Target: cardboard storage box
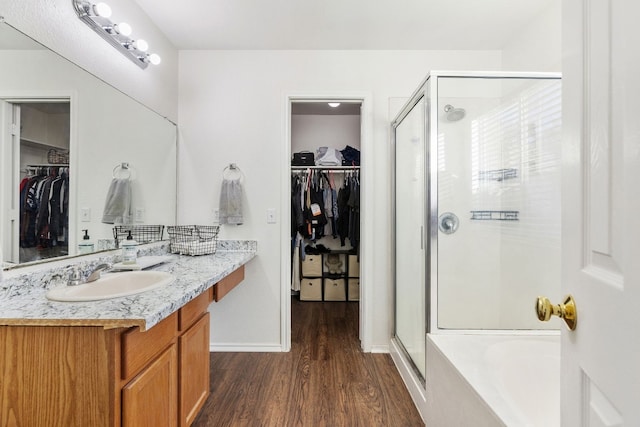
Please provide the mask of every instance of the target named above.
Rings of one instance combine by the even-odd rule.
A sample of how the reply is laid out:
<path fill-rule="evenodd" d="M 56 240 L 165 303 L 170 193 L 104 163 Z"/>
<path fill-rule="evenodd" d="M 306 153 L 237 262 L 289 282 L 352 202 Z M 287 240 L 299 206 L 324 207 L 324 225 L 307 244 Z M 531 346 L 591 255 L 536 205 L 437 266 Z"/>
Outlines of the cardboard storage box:
<path fill-rule="evenodd" d="M 348 280 L 348 300 L 351 301 L 359 301 L 360 289 L 359 278 L 351 278 L 349 279 Z"/>
<path fill-rule="evenodd" d="M 306 255 L 304 260 L 302 262 L 302 277 L 317 277 L 322 276 L 322 255 Z"/>
<path fill-rule="evenodd" d="M 359 277 L 359 265 L 358 256 L 356 255 L 349 255 L 348 258 L 348 273 L 349 277 Z"/>
<path fill-rule="evenodd" d="M 300 300 L 305 301 L 322 301 L 322 279 L 311 279 L 303 278 L 301 281 Z"/>
<path fill-rule="evenodd" d="M 346 294 L 345 279 L 334 279 L 324 278 L 324 301 L 346 301 Z"/>

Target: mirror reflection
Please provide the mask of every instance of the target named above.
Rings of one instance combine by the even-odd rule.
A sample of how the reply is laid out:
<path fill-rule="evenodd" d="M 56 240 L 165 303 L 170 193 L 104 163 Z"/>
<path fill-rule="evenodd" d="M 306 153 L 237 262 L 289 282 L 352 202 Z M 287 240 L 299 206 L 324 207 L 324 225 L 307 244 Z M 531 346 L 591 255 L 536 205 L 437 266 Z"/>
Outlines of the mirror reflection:
<path fill-rule="evenodd" d="M 112 247 L 115 227 L 122 224 L 145 225 L 150 224 L 175 225 L 176 204 L 176 125 L 6 24 L 0 23 L 0 109 L 0 148 L 2 155 L 0 169 L 0 212 L 3 267 L 7 268 L 37 261 L 46 261 Z M 113 203 L 108 204 L 113 181 L 125 178 L 127 191 L 125 211 L 113 217 Z"/>

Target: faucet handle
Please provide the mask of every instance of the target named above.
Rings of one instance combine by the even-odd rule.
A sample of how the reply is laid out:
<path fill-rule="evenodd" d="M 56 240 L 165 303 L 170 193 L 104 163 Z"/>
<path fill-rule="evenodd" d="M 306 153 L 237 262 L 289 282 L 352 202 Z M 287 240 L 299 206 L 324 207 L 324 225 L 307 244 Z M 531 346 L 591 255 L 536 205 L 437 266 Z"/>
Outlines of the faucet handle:
<path fill-rule="evenodd" d="M 82 281 L 82 277 L 78 266 L 74 265 L 68 279 L 68 286 L 74 286 L 79 285 Z"/>
<path fill-rule="evenodd" d="M 99 279 L 102 271 L 106 271 L 111 269 L 112 265 L 108 263 L 104 263 L 96 266 L 92 271 L 86 281 L 87 282 L 91 282 L 95 281 Z"/>

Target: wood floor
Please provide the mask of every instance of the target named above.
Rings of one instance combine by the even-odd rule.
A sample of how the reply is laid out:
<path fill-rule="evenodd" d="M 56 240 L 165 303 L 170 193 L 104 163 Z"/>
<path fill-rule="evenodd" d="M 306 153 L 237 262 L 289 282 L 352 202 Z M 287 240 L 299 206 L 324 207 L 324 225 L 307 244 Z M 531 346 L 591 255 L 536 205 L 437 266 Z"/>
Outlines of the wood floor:
<path fill-rule="evenodd" d="M 195 422 L 193 427 L 216 426 L 325 426 L 329 427 L 420 426 L 424 425 L 389 355 L 362 353 L 358 337 L 358 304 L 353 302 L 301 302 L 292 297 L 292 350 L 287 353 L 211 353 L 211 395 Z"/>

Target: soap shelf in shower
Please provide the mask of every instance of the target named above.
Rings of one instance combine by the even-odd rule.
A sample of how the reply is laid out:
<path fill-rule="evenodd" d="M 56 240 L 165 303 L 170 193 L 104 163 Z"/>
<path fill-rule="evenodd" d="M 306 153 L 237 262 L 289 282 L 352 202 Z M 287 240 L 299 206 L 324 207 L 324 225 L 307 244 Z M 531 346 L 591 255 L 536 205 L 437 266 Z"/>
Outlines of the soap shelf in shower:
<path fill-rule="evenodd" d="M 476 211 L 471 211 L 471 220 L 496 220 L 511 221 L 515 221 L 519 220 L 519 211 L 511 210 L 478 210 Z"/>
<path fill-rule="evenodd" d="M 518 176 L 518 169 L 514 168 L 508 168 L 504 169 L 500 169 L 481 171 L 478 172 L 478 180 L 485 180 L 500 181 L 517 178 Z"/>

